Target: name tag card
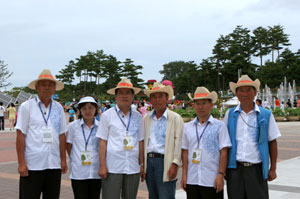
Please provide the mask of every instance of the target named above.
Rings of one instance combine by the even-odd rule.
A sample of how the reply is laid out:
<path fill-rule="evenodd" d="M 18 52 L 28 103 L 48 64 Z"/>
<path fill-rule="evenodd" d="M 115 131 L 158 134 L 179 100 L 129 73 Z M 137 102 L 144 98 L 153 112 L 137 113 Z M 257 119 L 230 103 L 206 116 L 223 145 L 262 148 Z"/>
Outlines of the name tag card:
<path fill-rule="evenodd" d="M 201 156 L 201 149 L 195 148 L 194 150 L 193 148 L 192 163 L 195 164 L 200 164 Z"/>
<path fill-rule="evenodd" d="M 45 126 L 47 127 L 43 127 L 42 131 L 43 133 L 43 142 L 45 143 L 49 143 L 53 142 L 53 134 L 52 129 L 53 128 L 49 127 Z"/>
<path fill-rule="evenodd" d="M 129 135 L 125 135 L 127 136 L 124 136 L 123 140 L 124 150 L 130 150 L 134 148 L 133 139 L 133 137 Z"/>
<path fill-rule="evenodd" d="M 91 156 L 91 152 L 89 151 L 81 151 L 81 159 L 82 165 L 91 165 L 92 163 Z"/>

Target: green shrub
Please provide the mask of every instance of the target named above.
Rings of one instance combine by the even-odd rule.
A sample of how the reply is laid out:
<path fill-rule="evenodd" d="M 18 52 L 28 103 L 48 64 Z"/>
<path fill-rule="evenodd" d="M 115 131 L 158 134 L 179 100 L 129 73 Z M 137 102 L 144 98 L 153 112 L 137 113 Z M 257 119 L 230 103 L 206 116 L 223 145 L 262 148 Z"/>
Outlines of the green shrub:
<path fill-rule="evenodd" d="M 285 116 L 285 113 L 280 109 L 282 108 L 275 108 L 272 112 L 275 117 L 278 116 Z"/>
<path fill-rule="evenodd" d="M 174 109 L 176 110 L 172 110 L 177 113 L 183 118 L 193 118 L 197 116 L 195 111 L 194 110 L 194 109 L 187 110 L 183 109 Z"/>
<path fill-rule="evenodd" d="M 197 116 L 197 115 L 194 109 L 184 110 L 186 109 L 174 109 L 176 110 L 172 110 L 177 113 L 183 118 L 193 118 Z M 211 110 L 211 115 L 215 118 L 220 118 L 220 112 L 218 108 L 215 108 Z"/>
<path fill-rule="evenodd" d="M 220 118 L 221 115 L 219 109 L 217 108 L 213 108 L 211 111 L 211 115 L 215 118 L 217 119 Z"/>
<path fill-rule="evenodd" d="M 289 116 L 300 116 L 300 108 L 299 107 L 294 109 L 293 108 L 289 108 L 285 109 L 286 115 Z"/>

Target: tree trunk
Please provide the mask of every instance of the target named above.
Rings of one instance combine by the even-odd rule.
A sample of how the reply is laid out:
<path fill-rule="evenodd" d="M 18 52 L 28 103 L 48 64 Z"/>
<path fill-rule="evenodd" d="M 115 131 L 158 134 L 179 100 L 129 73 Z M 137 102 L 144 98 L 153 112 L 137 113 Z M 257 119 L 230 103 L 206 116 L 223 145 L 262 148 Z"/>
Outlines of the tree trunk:
<path fill-rule="evenodd" d="M 260 55 L 260 65 L 262 68 L 262 55 Z"/>

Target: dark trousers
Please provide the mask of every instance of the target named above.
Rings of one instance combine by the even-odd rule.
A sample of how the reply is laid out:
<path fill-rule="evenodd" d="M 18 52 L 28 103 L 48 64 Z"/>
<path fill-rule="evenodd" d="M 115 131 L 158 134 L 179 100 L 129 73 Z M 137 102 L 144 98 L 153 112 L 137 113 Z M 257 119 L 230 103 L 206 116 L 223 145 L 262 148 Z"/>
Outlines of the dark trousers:
<path fill-rule="evenodd" d="M 74 117 L 69 117 L 69 123 L 74 121 Z"/>
<path fill-rule="evenodd" d="M 94 179 L 80 180 L 76 180 L 72 179 L 71 181 L 72 183 L 72 187 L 75 199 L 98 199 L 100 198 L 101 186 L 101 179 Z"/>
<path fill-rule="evenodd" d="M 216 194 L 216 189 L 213 187 L 207 187 L 196 185 L 191 185 L 187 184 L 186 187 L 186 189 L 187 199 L 223 199 L 223 190 L 217 193 Z"/>
<path fill-rule="evenodd" d="M 43 199 L 58 199 L 60 194 L 61 176 L 61 169 L 45 169 L 47 170 L 37 171 L 28 171 L 29 175 L 25 177 L 20 176 L 19 191 L 19 198 L 22 199 L 40 199 L 40 196 L 42 192 Z"/>
<path fill-rule="evenodd" d="M 5 120 L 4 122 L 4 116 L 0 116 L 0 130 L 4 130 L 4 124 Z"/>
<path fill-rule="evenodd" d="M 235 169 L 227 169 L 227 186 L 228 198 L 231 199 L 267 199 L 269 198 L 268 191 L 268 187 L 267 180 L 263 180 L 262 171 L 262 164 L 257 164 L 250 166 L 244 166 L 237 163 L 237 168 Z"/>

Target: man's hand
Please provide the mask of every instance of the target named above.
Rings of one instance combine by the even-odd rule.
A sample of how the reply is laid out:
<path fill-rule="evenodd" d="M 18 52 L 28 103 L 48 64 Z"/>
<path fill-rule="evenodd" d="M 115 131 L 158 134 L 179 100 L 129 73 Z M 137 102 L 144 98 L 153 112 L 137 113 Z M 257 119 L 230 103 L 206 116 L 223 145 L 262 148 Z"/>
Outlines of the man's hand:
<path fill-rule="evenodd" d="M 168 171 L 168 176 L 170 180 L 171 180 L 175 179 L 177 175 L 177 171 L 178 165 L 177 165 L 174 163 L 172 163 Z"/>
<path fill-rule="evenodd" d="M 140 174 L 141 182 L 143 182 L 144 181 L 146 177 L 146 173 L 144 171 L 144 166 L 142 166 L 144 165 L 140 166 Z"/>
<path fill-rule="evenodd" d="M 271 181 L 277 178 L 276 170 L 274 169 L 270 169 L 268 175 L 268 181 Z"/>
<path fill-rule="evenodd" d="M 102 179 L 106 179 L 108 175 L 108 170 L 106 166 L 104 167 L 103 165 L 101 168 L 101 165 L 99 171 L 98 169 L 98 174 Z"/>
<path fill-rule="evenodd" d="M 28 176 L 28 169 L 26 164 L 19 164 L 18 171 L 18 173 L 21 174 L 19 175 L 23 177 Z"/>
<path fill-rule="evenodd" d="M 215 188 L 217 193 L 223 190 L 224 184 L 224 176 L 220 174 L 219 173 L 214 183 L 214 188 Z"/>
<path fill-rule="evenodd" d="M 61 161 L 61 166 L 62 174 L 66 174 L 68 170 L 68 167 L 66 161 Z"/>
<path fill-rule="evenodd" d="M 187 177 L 186 175 L 182 175 L 181 183 L 179 184 L 181 184 L 181 188 L 185 191 L 186 191 Z"/>

